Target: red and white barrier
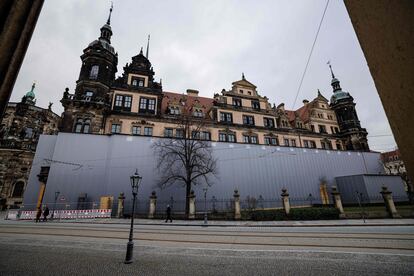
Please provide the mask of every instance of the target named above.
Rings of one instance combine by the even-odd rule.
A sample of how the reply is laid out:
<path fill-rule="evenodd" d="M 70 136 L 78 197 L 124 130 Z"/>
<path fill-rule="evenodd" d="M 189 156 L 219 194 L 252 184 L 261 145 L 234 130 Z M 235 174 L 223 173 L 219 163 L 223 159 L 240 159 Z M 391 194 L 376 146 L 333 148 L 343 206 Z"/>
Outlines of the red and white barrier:
<path fill-rule="evenodd" d="M 76 219 L 105 218 L 109 218 L 111 217 L 112 209 L 90 209 L 88 210 L 55 210 L 54 213 L 54 219 Z M 37 212 L 38 211 L 21 211 L 20 215 L 20 219 L 23 220 L 34 220 L 36 216 Z M 53 212 L 52 209 L 49 214 L 48 218 L 50 218 Z"/>

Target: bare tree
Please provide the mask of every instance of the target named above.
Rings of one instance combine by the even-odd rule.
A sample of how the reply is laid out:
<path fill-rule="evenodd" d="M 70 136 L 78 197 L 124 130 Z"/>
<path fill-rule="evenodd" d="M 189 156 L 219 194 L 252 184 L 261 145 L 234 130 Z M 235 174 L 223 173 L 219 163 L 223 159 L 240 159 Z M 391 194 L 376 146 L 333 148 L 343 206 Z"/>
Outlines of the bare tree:
<path fill-rule="evenodd" d="M 210 139 L 210 135 L 205 128 L 205 118 L 194 117 L 190 111 L 186 111 L 176 117 L 177 126 L 175 138 L 165 138 L 157 140 L 153 145 L 154 151 L 158 159 L 157 162 L 160 178 L 158 184 L 161 189 L 174 184 L 182 184 L 186 190 L 186 202 L 185 213 L 187 217 L 189 213 L 189 197 L 193 186 L 202 183 L 211 186 L 211 176 L 216 176 L 217 172 L 216 159 L 213 157 Z"/>

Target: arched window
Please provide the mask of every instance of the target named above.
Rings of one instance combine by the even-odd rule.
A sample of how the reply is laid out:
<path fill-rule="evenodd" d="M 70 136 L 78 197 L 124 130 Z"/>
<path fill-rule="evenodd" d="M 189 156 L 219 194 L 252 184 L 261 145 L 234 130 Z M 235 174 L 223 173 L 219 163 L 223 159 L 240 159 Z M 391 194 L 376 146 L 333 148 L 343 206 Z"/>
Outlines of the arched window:
<path fill-rule="evenodd" d="M 90 127 L 90 119 L 86 119 L 84 120 L 83 129 L 83 133 L 89 133 Z"/>
<path fill-rule="evenodd" d="M 77 119 L 74 129 L 74 132 L 77 133 L 81 133 L 82 131 L 83 120 L 81 119 Z"/>
<path fill-rule="evenodd" d="M 99 71 L 99 67 L 98 65 L 94 65 L 91 67 L 90 74 L 89 78 L 92 79 L 97 79 Z"/>
<path fill-rule="evenodd" d="M 74 132 L 77 133 L 88 133 L 90 132 L 90 128 L 91 120 L 87 118 L 87 119 L 78 118 L 74 127 Z"/>
<path fill-rule="evenodd" d="M 15 183 L 12 195 L 12 197 L 21 197 L 23 196 L 24 188 L 24 183 L 23 181 L 19 181 Z"/>

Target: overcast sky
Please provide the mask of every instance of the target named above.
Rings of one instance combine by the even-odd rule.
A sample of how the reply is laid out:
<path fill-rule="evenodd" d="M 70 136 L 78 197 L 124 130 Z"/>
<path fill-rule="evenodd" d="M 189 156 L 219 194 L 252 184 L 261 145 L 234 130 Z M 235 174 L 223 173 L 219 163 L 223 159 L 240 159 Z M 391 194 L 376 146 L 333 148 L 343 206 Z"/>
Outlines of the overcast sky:
<path fill-rule="evenodd" d="M 182 93 L 188 88 L 197 89 L 202 96 L 211 97 L 223 88 L 229 89 L 233 81 L 240 79 L 243 71 L 248 80 L 257 85 L 260 94 L 269 98 L 271 103 L 285 103 L 287 109 L 291 109 L 300 81 L 326 2 L 325 0 L 279 1 L 230 0 L 164 1 L 115 0 L 111 24 L 113 32 L 112 43 L 119 55 L 118 76 L 122 73 L 123 66 L 146 45 L 147 35 L 151 34 L 149 58 L 154 68 L 157 81 L 162 77 L 163 90 Z M 69 87 L 72 94 L 80 71 L 82 50 L 100 35 L 99 29 L 106 21 L 111 1 L 101 0 L 60 0 L 45 2 L 12 95 L 11 101 L 18 101 L 30 88 L 33 81 L 37 83 L 36 89 L 37 105 L 47 107 L 49 101 L 54 103 L 53 110 L 59 114 L 63 111 L 60 101 L 65 87 Z M 394 149 L 395 145 L 388 122 L 364 57 L 343 2 L 338 0 L 331 0 L 296 104 L 295 110 L 302 105 L 302 100 L 316 98 L 318 88 L 326 98 L 330 99 L 332 92 L 330 84 L 331 79 L 327 61 L 331 61 L 336 77 L 340 79 L 343 90 L 350 92 L 354 98 L 361 125 L 368 129 L 370 149 L 381 151 Z"/>

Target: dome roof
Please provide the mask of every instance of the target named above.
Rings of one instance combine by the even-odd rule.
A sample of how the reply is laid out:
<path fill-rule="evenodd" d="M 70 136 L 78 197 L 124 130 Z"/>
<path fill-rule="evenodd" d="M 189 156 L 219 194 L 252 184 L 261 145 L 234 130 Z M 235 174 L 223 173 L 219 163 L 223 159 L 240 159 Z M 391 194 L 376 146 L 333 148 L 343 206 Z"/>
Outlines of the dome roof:
<path fill-rule="evenodd" d="M 332 95 L 331 99 L 331 103 L 335 103 L 340 100 L 349 98 L 351 97 L 349 93 L 341 90 L 340 90 L 336 92 Z"/>
<path fill-rule="evenodd" d="M 95 40 L 88 45 L 90 47 L 97 45 L 99 45 L 105 49 L 109 51 L 113 54 L 115 54 L 115 51 L 113 46 L 106 41 L 102 39 L 99 39 Z"/>
<path fill-rule="evenodd" d="M 331 84 L 339 82 L 339 80 L 338 79 L 334 77 L 333 79 L 332 77 Z"/>
<path fill-rule="evenodd" d="M 25 96 L 27 97 L 25 98 L 29 98 L 34 99 L 35 97 L 34 89 L 35 87 L 35 83 L 33 83 L 32 88 L 31 90 L 27 92 Z"/>

